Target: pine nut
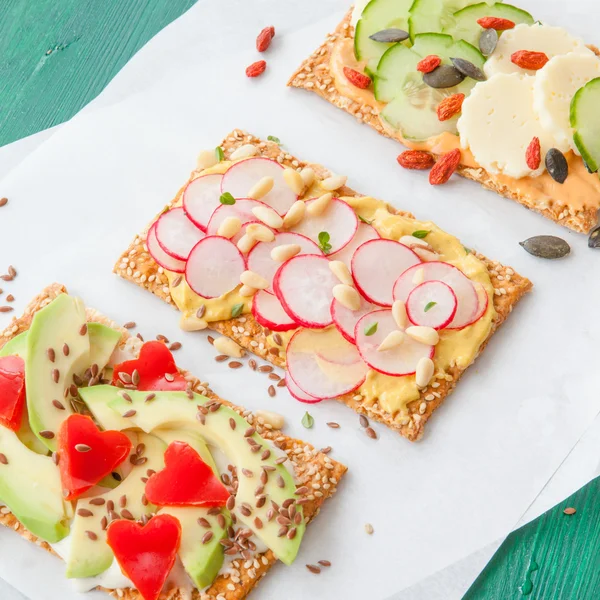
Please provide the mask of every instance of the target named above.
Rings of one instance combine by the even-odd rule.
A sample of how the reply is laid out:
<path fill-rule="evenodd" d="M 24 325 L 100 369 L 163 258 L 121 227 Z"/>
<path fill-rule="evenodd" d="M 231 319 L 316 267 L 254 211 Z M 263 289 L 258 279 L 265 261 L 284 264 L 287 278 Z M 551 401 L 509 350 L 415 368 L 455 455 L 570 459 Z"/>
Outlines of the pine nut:
<path fill-rule="evenodd" d="M 272 189 L 274 185 L 274 181 L 273 177 L 265 176 L 258 181 L 250 190 L 248 193 L 248 198 L 259 200 L 268 194 Z"/>
<path fill-rule="evenodd" d="M 419 285 L 424 282 L 425 273 L 423 268 L 418 268 L 415 272 L 412 279 L 412 283 L 416 285 Z"/>
<path fill-rule="evenodd" d="M 217 235 L 225 237 L 229 239 L 233 238 L 240 230 L 242 225 L 241 221 L 238 217 L 230 216 L 225 218 L 218 228 Z"/>
<path fill-rule="evenodd" d="M 382 352 L 396 347 L 402 344 L 404 340 L 405 334 L 398 330 L 390 332 L 385 338 L 376 351 Z"/>
<path fill-rule="evenodd" d="M 285 245 L 277 246 L 271 250 L 271 257 L 273 261 L 280 262 L 285 262 L 291 258 L 297 255 L 301 250 L 300 245 L 294 244 L 287 244 Z"/>
<path fill-rule="evenodd" d="M 282 429 L 285 424 L 285 418 L 280 414 L 275 412 L 263 410 L 258 410 L 253 414 L 259 419 L 261 419 L 265 422 L 263 423 L 271 425 L 276 430 Z"/>
<path fill-rule="evenodd" d="M 276 211 L 271 208 L 267 206 L 259 206 L 252 209 L 254 216 L 268 226 L 272 228 L 277 229 L 281 228 L 283 224 L 283 220 Z"/>
<path fill-rule="evenodd" d="M 308 211 L 311 216 L 318 216 L 322 214 L 326 209 L 330 203 L 333 196 L 332 193 L 326 193 L 310 203 L 307 208 Z"/>
<path fill-rule="evenodd" d="M 306 210 L 306 206 L 303 200 L 298 200 L 292 205 L 286 214 L 283 220 L 283 225 L 284 229 L 289 229 L 294 226 L 301 222 L 304 217 Z"/>
<path fill-rule="evenodd" d="M 243 349 L 236 342 L 229 338 L 224 336 L 219 336 L 214 340 L 213 345 L 219 354 L 224 354 L 230 357 L 241 358 L 245 354 Z"/>
<path fill-rule="evenodd" d="M 256 245 L 257 241 L 256 239 L 245 233 L 240 239 L 237 244 L 238 249 L 245 254 L 247 253 Z"/>
<path fill-rule="evenodd" d="M 283 177 L 285 182 L 288 186 L 296 195 L 300 196 L 304 189 L 305 185 L 303 180 L 300 174 L 294 169 L 290 168 L 286 168 L 283 173 Z"/>
<path fill-rule="evenodd" d="M 252 287 L 245 284 L 244 284 L 240 287 L 239 292 L 240 296 L 245 297 L 251 297 L 255 295 L 258 290 L 257 288 Z"/>
<path fill-rule="evenodd" d="M 343 284 L 339 284 L 333 287 L 333 297 L 337 300 L 344 306 L 350 310 L 355 311 L 359 309 L 361 304 L 361 299 L 356 289 L 348 285 Z"/>
<path fill-rule="evenodd" d="M 439 255 L 435 252 L 426 248 L 422 247 L 414 247 L 413 250 L 422 260 L 427 261 L 435 261 L 439 259 Z"/>
<path fill-rule="evenodd" d="M 439 341 L 439 336 L 438 332 L 434 329 L 430 327 L 422 326 L 410 326 L 406 328 L 405 333 L 415 340 L 424 344 L 431 345 L 436 345 Z"/>
<path fill-rule="evenodd" d="M 314 183 L 315 179 L 315 173 L 313 169 L 309 167 L 305 167 L 300 173 L 300 175 L 304 183 L 305 187 L 309 188 Z"/>
<path fill-rule="evenodd" d="M 419 246 L 432 249 L 431 248 L 430 244 L 423 239 L 417 238 L 411 235 L 406 235 L 401 237 L 398 241 L 402 244 L 410 248 L 414 249 L 414 246 Z"/>
<path fill-rule="evenodd" d="M 182 314 L 179 325 L 182 330 L 190 332 L 193 331 L 197 331 L 205 329 L 208 327 L 207 321 L 203 319 L 199 319 L 192 315 L 187 316 Z"/>
<path fill-rule="evenodd" d="M 349 270 L 345 263 L 336 260 L 329 262 L 329 266 L 334 275 L 338 278 L 341 283 L 351 286 L 353 285 L 353 280 Z"/>
<path fill-rule="evenodd" d="M 258 274 L 250 270 L 242 272 L 240 279 L 241 283 L 256 289 L 265 289 L 269 287 L 269 283 L 265 278 Z"/>
<path fill-rule="evenodd" d="M 246 235 L 247 235 L 257 241 L 264 242 L 272 242 L 275 238 L 275 234 L 268 228 L 261 224 L 253 223 L 246 227 Z"/>
<path fill-rule="evenodd" d="M 425 388 L 433 376 L 434 372 L 434 364 L 432 359 L 426 357 L 422 357 L 419 361 L 417 365 L 416 372 L 416 383 L 419 388 Z"/>
<path fill-rule="evenodd" d="M 245 144 L 235 150 L 230 156 L 231 160 L 237 160 L 254 156 L 258 153 L 258 149 L 254 145 L 250 144 Z"/>
<path fill-rule="evenodd" d="M 333 191 L 337 190 L 345 185 L 347 180 L 346 176 L 336 175 L 338 176 L 331 176 L 325 179 L 321 183 L 321 187 L 328 191 Z"/>
<path fill-rule="evenodd" d="M 214 150 L 205 150 L 200 152 L 197 158 L 197 169 L 201 170 L 212 167 L 218 163 L 218 159 Z"/>
<path fill-rule="evenodd" d="M 403 302 L 398 300 L 393 303 L 392 308 L 392 314 L 395 321 L 399 329 L 403 330 L 406 328 L 408 321 L 407 315 L 406 308 Z"/>

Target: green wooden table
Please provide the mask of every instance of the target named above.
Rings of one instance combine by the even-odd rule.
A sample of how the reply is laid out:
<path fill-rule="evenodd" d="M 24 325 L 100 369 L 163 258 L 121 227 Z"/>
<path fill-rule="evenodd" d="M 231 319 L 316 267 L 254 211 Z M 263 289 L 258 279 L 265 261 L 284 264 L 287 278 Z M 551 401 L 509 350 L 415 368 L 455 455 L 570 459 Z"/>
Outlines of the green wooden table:
<path fill-rule="evenodd" d="M 118 71 L 150 38 L 194 4 L 196 0 L 0 0 L 0 146 L 66 121 L 101 92 Z M 467 594 L 467 600 L 592 600 L 600 597 L 600 505 L 595 501 L 600 492 L 600 479 L 597 479 L 537 520 L 512 534 L 506 541 Z M 576 507 L 577 513 L 570 516 L 563 514 L 564 507 Z"/>

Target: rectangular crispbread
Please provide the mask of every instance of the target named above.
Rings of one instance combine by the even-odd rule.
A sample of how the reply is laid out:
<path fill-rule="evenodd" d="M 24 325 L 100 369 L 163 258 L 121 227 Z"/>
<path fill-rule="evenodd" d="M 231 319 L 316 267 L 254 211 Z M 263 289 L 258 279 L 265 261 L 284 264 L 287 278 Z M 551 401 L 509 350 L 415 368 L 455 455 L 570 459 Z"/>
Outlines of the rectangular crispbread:
<path fill-rule="evenodd" d="M 377 403 L 368 406 L 360 395 L 348 394 L 338 399 L 354 410 L 395 430 L 413 442 L 422 436 L 425 423 L 453 389 L 464 370 L 455 366 L 446 371 L 444 379 L 438 379 L 439 386 L 435 389 L 425 388 L 418 399 L 408 404 L 409 420 L 400 420 L 399 415 L 393 415 L 380 408 Z M 115 273 L 122 277 L 151 292 L 163 300 L 175 306 L 169 292 L 168 281 L 163 269 L 158 266 L 149 254 L 145 245 L 145 236 L 155 217 L 144 232 L 136 236 L 115 265 Z M 515 304 L 532 286 L 531 282 L 510 269 L 477 253 L 476 256 L 486 265 L 494 290 L 494 305 L 497 315 L 488 337 L 480 348 L 480 353 L 491 336 L 510 313 Z M 232 319 L 209 323 L 209 327 L 233 339 L 246 349 L 280 367 L 285 368 L 285 357 L 277 348 L 268 349 L 264 328 L 255 321 L 251 314 L 245 314 L 243 329 L 237 319 Z M 314 169 L 319 177 L 326 177 L 331 174 L 322 166 L 301 161 L 283 151 L 276 143 L 263 141 L 241 130 L 234 130 L 222 143 L 226 160 L 238 148 L 245 144 L 254 144 L 258 149 L 259 155 L 277 160 L 283 165 L 298 168 L 309 166 Z M 338 190 L 340 196 L 361 196 L 347 186 Z M 408 213 L 399 211 L 388 205 L 390 213 L 413 217 Z M 168 207 L 179 201 L 183 192 L 183 187 Z"/>
<path fill-rule="evenodd" d="M 354 29 L 350 23 L 352 12 L 350 9 L 333 33 L 328 35 L 324 43 L 305 60 L 290 78 L 288 85 L 315 93 L 337 107 L 356 117 L 358 121 L 367 124 L 381 134 L 401 142 L 401 137 L 390 128 L 383 128 L 377 110 L 368 105 L 359 103 L 345 96 L 337 89 L 330 67 L 331 55 L 335 42 L 341 38 L 353 39 Z M 592 205 L 576 211 L 555 203 L 540 202 L 525 195 L 515 186 L 510 186 L 494 177 L 483 168 L 472 168 L 461 164 L 457 171 L 461 176 L 479 183 L 484 187 L 506 198 L 516 201 L 522 205 L 554 221 L 575 231 L 587 233 L 598 223 L 598 209 Z M 600 57 L 600 51 L 594 46 L 588 47 Z"/>
<path fill-rule="evenodd" d="M 311 521 L 319 512 L 324 501 L 336 492 L 338 483 L 347 470 L 346 466 L 329 458 L 326 454 L 315 449 L 309 444 L 285 435 L 254 418 L 251 412 L 219 398 L 211 390 L 203 394 L 232 408 L 251 422 L 259 434 L 287 453 L 294 467 L 299 485 L 306 485 L 312 490 L 303 509 L 307 521 Z M 267 550 L 264 554 L 256 554 L 254 561 L 237 560 L 233 566 L 240 572 L 228 576 L 220 575 L 202 595 L 196 590 L 193 595 L 193 600 L 243 600 L 277 560 L 271 551 Z M 48 304 L 61 293 L 67 293 L 65 287 L 59 284 L 52 284 L 46 288 L 30 303 L 21 317 L 14 319 L 11 323 L 0 335 L 0 348 L 17 335 L 28 329 L 35 313 Z M 37 538 L 26 529 L 6 507 L 0 507 L 0 524 L 13 529 L 25 538 L 51 553 L 55 554 L 49 544 Z M 92 309 L 87 309 L 88 322 L 99 322 L 122 332 L 121 345 L 131 336 L 127 330 L 117 326 L 114 322 Z M 116 598 L 128 600 L 143 600 L 137 589 L 112 589 L 99 588 Z M 184 600 L 188 598 L 184 590 L 174 588 L 161 595 L 161 600 Z M 192 385 L 192 389 L 197 391 L 201 381 L 187 371 L 180 371 Z M 320 484 L 326 483 L 330 484 L 324 487 Z"/>

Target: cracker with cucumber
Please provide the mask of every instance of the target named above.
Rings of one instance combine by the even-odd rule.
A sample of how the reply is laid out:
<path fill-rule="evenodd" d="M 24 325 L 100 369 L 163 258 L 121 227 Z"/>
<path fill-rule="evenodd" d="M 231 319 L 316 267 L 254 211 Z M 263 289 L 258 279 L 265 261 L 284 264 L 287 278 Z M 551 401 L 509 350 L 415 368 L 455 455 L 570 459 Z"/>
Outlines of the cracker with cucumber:
<path fill-rule="evenodd" d="M 398 156 L 399 165 L 408 169 L 431 169 L 430 184 L 443 184 L 456 172 L 577 232 L 588 233 L 598 224 L 600 197 L 598 129 L 600 122 L 594 106 L 600 99 L 600 63 L 598 50 L 562 28 L 540 23 L 530 13 L 508 3 L 461 0 L 375 0 L 358 2 L 328 38 L 294 73 L 287 85 L 311 91 L 410 149 Z"/>

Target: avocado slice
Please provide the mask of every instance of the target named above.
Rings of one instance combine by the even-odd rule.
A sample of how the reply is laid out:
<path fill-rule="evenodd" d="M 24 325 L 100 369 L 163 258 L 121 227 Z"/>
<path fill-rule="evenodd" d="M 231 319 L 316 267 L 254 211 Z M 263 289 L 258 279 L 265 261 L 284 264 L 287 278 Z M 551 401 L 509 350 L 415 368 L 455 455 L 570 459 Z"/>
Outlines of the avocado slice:
<path fill-rule="evenodd" d="M 56 450 L 56 435 L 62 422 L 72 411 L 70 403 L 64 400 L 65 391 L 73 382 L 73 375 L 83 373 L 90 365 L 90 345 L 87 329 L 85 308 L 81 300 L 62 293 L 48 305 L 35 314 L 28 332 L 25 365 L 27 403 L 31 428 L 41 442 L 51 451 Z M 63 408 L 57 408 L 53 401 L 61 402 Z"/>
<path fill-rule="evenodd" d="M 106 542 L 106 533 L 102 526 L 102 518 L 108 516 L 107 506 L 110 500 L 114 505 L 114 510 L 121 515 L 123 510 L 127 510 L 136 519 L 155 511 L 156 507 L 150 504 L 144 505 L 142 498 L 145 491 L 145 481 L 149 468 L 158 471 L 164 468 L 164 452 L 166 448 L 165 443 L 152 435 L 140 433 L 138 437 L 138 444 L 144 444 L 145 448 L 142 456 L 148 459 L 142 465 L 134 465 L 128 476 L 113 490 L 97 497 L 78 500 L 73 523 L 71 529 L 71 545 L 67 560 L 66 577 L 71 578 L 83 578 L 96 576 L 109 568 L 114 558 L 113 552 Z M 126 499 L 126 506 L 121 506 L 120 500 L 124 495 Z M 88 532 L 94 533 L 97 539 L 90 539 Z M 94 504 L 102 501 L 102 504 Z"/>
<path fill-rule="evenodd" d="M 240 512 L 236 512 L 238 519 L 254 532 L 257 538 L 267 545 L 283 563 L 290 565 L 296 557 L 305 528 L 304 518 L 295 526 L 296 534 L 292 539 L 277 535 L 281 526 L 274 519 L 269 521 L 267 514 L 273 500 L 279 505 L 289 499 L 297 500 L 295 480 L 285 467 L 276 463 L 277 456 L 272 451 L 263 459 L 263 453 L 273 447 L 256 433 L 245 435 L 250 426 L 247 421 L 230 408 L 223 405 L 217 410 L 206 415 L 204 426 L 198 419 L 198 407 L 211 402 L 208 398 L 195 394 L 191 400 L 185 392 L 156 392 L 152 402 L 146 402 L 148 392 L 128 391 L 132 403 L 124 399 L 117 388 L 113 388 L 114 398 L 108 404 L 121 415 L 133 409 L 137 412 L 127 420 L 147 433 L 159 428 L 184 426 L 198 432 L 209 443 L 221 449 L 239 469 L 244 468 L 252 472 L 252 477 L 240 476 L 236 502 L 237 507 L 246 502 L 251 508 L 251 515 L 245 516 Z M 268 501 L 261 507 L 256 506 L 255 490 L 258 485 L 261 472 L 264 466 L 271 468 L 264 491 Z M 261 447 L 262 451 L 252 452 L 248 438 L 254 440 L 254 446 Z M 254 525 L 257 517 L 262 521 L 263 527 L 259 529 Z M 302 514 L 301 505 L 296 505 L 297 512 Z"/>
<path fill-rule="evenodd" d="M 108 404 L 110 400 L 114 399 L 117 388 L 105 385 L 96 385 L 98 386 L 87 387 L 79 389 L 79 394 L 81 398 L 86 404 L 95 419 L 102 429 L 107 430 L 125 430 L 134 426 L 130 419 L 123 418 L 120 414 L 112 409 Z"/>
<path fill-rule="evenodd" d="M 0 357 L 16 355 L 24 359 L 26 358 L 27 344 L 27 330 L 18 335 L 13 338 L 3 346 L 0 350 Z"/>
<path fill-rule="evenodd" d="M 90 322 L 88 325 L 88 331 L 90 347 L 90 365 L 96 364 L 100 373 L 105 368 L 109 360 L 121 338 L 121 333 L 118 331 L 100 323 Z"/>
<path fill-rule="evenodd" d="M 21 442 L 15 433 L 7 428 L 0 426 L 0 449 L 6 460 L 0 463 L 0 498 L 31 533 L 50 543 L 57 543 L 69 533 L 69 518 L 72 512 L 69 504 L 63 501 L 61 481 L 59 471 L 50 457 L 40 455 L 29 449 Z"/>

